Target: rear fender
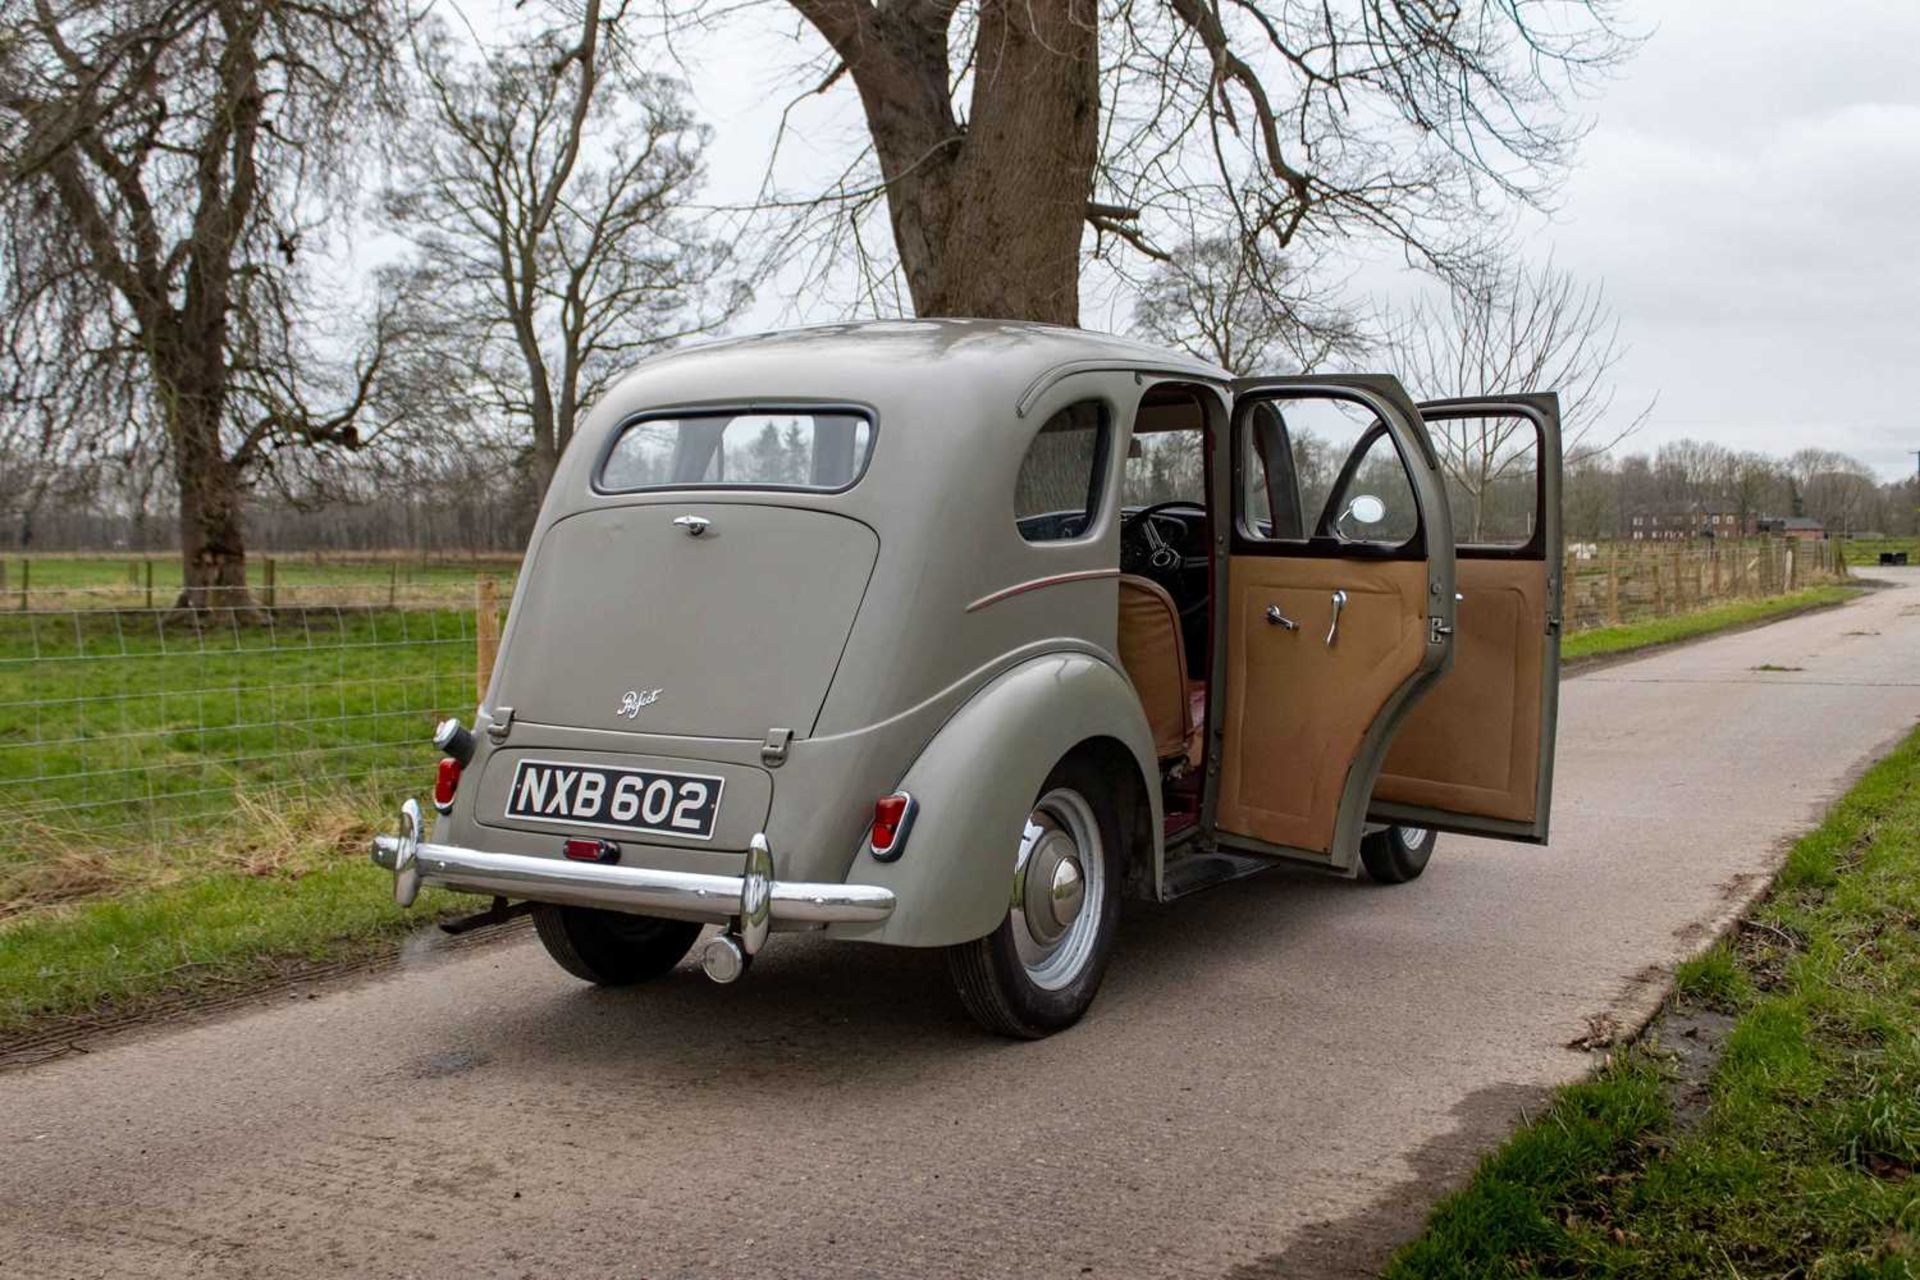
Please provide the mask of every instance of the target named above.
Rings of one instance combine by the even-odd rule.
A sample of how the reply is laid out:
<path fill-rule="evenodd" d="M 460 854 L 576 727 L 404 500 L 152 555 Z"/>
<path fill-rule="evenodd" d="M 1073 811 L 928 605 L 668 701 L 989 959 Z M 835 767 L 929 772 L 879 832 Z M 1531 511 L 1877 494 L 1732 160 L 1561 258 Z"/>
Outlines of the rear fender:
<path fill-rule="evenodd" d="M 1091 654 L 1067 652 L 1032 659 L 998 676 L 963 705 L 925 747 L 900 784 L 916 800 L 917 812 L 904 851 L 895 862 L 880 862 L 863 846 L 854 859 L 847 881 L 892 889 L 898 905 L 884 923 L 829 926 L 830 937 L 923 947 L 959 944 L 991 933 L 1007 913 L 1017 850 L 1027 816 L 1053 766 L 1082 744 L 1101 742 L 1112 760 L 1130 759 L 1137 776 L 1115 780 L 1118 794 L 1145 794 L 1151 809 L 1147 830 L 1153 847 L 1133 850 L 1159 866 L 1162 816 L 1153 743 L 1138 697 L 1123 673 Z"/>

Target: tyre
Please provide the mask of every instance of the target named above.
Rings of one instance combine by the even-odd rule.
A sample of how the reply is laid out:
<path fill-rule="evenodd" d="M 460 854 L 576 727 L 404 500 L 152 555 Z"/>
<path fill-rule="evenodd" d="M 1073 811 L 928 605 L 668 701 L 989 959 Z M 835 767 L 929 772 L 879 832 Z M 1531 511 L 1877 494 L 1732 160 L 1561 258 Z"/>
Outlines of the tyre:
<path fill-rule="evenodd" d="M 1437 841 L 1437 832 L 1428 828 L 1395 825 L 1364 836 L 1361 845 L 1362 861 L 1371 878 L 1381 884 L 1402 884 L 1417 878 L 1424 872 Z"/>
<path fill-rule="evenodd" d="M 1120 820 L 1110 782 L 1089 760 L 1069 758 L 1054 768 L 1029 814 L 1018 848 L 1012 903 L 1007 916 L 989 936 L 947 949 L 949 970 L 967 1013 L 989 1031 L 1015 1038 L 1036 1039 L 1070 1026 L 1087 1011 L 1100 985 L 1116 937 L 1124 866 Z"/>
<path fill-rule="evenodd" d="M 603 986 L 625 986 L 657 978 L 671 971 L 691 948 L 702 928 L 695 923 L 577 907 L 538 904 L 531 911 L 537 934 L 551 957 L 563 968 L 578 978 Z"/>

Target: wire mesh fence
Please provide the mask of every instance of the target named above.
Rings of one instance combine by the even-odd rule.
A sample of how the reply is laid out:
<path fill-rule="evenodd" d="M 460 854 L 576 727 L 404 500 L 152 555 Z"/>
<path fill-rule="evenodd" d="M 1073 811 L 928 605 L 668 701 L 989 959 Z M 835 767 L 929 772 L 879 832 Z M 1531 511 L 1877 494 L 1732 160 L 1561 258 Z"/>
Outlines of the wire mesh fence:
<path fill-rule="evenodd" d="M 84 849 L 108 857 L 205 838 L 294 797 L 357 791 L 384 808 L 431 781 L 428 736 L 439 718 L 470 713 L 491 666 L 507 585 L 466 565 L 321 565 L 273 574 L 245 606 L 192 612 L 171 607 L 177 579 L 156 581 L 150 607 L 145 563 L 95 560 L 52 569 L 33 563 L 43 587 L 15 569 L 0 604 L 0 916 L 5 916 L 9 876 L 52 850 Z M 1833 543 L 1622 543 L 1572 548 L 1565 563 L 1568 630 L 1639 620 L 1731 599 L 1778 594 L 1843 576 L 1842 554 Z"/>
<path fill-rule="evenodd" d="M 438 718 L 470 712 L 477 698 L 477 648 L 498 629 L 498 595 L 489 591 L 492 627 L 477 614 L 472 578 L 462 587 L 417 588 L 411 597 L 192 611 L 91 605 L 0 611 L 0 832 L 0 916 L 48 893 L 48 876 L 28 865 L 50 859 L 114 859 L 141 849 L 182 864 L 167 849 L 217 837 L 236 822 L 316 797 L 416 792 L 430 776 L 425 742 Z"/>

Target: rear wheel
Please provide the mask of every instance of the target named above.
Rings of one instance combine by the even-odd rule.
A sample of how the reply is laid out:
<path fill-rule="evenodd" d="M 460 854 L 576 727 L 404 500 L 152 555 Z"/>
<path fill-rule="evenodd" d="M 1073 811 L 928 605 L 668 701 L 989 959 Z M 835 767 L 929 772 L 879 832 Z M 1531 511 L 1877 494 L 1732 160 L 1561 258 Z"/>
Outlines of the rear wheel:
<path fill-rule="evenodd" d="M 604 986 L 624 986 L 657 978 L 671 971 L 691 948 L 702 928 L 695 923 L 578 907 L 538 904 L 531 911 L 537 933 L 552 958 L 573 976 Z"/>
<path fill-rule="evenodd" d="M 1027 819 L 1018 850 L 1010 911 L 992 935 L 948 949 L 949 969 L 964 1007 L 986 1029 L 1015 1038 L 1039 1038 L 1074 1024 L 1091 1004 L 1101 982 L 1117 930 L 1123 866 L 1119 821 L 1109 781 L 1086 760 L 1068 759 L 1053 770 Z"/>
<path fill-rule="evenodd" d="M 1361 848 L 1362 861 L 1371 878 L 1383 884 L 1400 884 L 1418 878 L 1424 871 L 1437 841 L 1437 833 L 1429 828 L 1395 825 L 1363 837 Z"/>

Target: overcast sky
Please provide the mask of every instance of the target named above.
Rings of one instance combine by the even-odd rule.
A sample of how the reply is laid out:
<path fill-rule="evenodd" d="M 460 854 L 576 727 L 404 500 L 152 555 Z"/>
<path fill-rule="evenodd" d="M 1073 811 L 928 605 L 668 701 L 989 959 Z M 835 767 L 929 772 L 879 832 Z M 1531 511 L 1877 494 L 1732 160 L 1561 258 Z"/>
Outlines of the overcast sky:
<path fill-rule="evenodd" d="M 1669 5 L 1642 0 L 1631 20 L 1652 34 L 1632 61 L 1586 105 L 1595 123 L 1551 219 L 1529 219 L 1524 251 L 1605 286 L 1630 351 L 1618 369 L 1618 410 L 1634 410 L 1658 396 L 1656 414 L 1629 447 L 1648 448 L 1685 434 L 1778 453 L 1812 443 L 1853 453 L 1887 477 L 1911 473 L 1920 443 L 1920 412 L 1910 404 L 1910 382 L 1920 362 L 1920 86 L 1920 2 L 1911 0 L 1687 0 Z M 716 36 L 678 42 L 700 112 L 714 127 L 709 198 L 721 203 L 751 198 L 800 52 L 789 11 L 774 4 L 749 10 Z M 848 156 L 863 132 L 853 95 L 843 90 L 808 102 L 789 146 L 789 177 L 819 174 Z M 764 284 L 750 326 L 838 318 Z M 1407 285 L 1372 269 L 1357 277 L 1365 289 L 1394 291 Z M 1083 317 L 1089 325 L 1121 326 L 1125 318 L 1098 302 Z M 504 6 L 507 0 L 466 0 L 469 12 Z"/>

